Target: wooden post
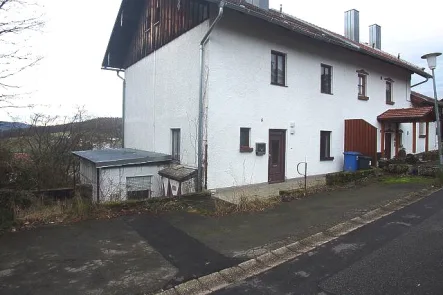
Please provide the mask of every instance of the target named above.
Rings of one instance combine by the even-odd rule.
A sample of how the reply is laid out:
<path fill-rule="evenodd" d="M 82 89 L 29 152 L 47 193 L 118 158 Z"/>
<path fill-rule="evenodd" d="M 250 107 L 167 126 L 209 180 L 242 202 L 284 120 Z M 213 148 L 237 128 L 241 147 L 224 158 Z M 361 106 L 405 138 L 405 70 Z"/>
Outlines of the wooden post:
<path fill-rule="evenodd" d="M 400 148 L 399 143 L 399 123 L 396 123 L 395 138 L 395 157 L 399 156 L 398 155 L 399 149 Z"/>
<path fill-rule="evenodd" d="M 412 144 L 412 151 L 415 155 L 416 151 L 416 143 L 417 139 L 416 132 L 416 122 L 414 122 L 412 123 L 413 127 Z"/>
<path fill-rule="evenodd" d="M 426 136 L 425 141 L 426 139 L 425 144 L 425 151 L 428 152 L 429 150 L 429 122 L 426 122 Z"/>
<path fill-rule="evenodd" d="M 382 121 L 381 126 L 381 138 L 380 142 L 381 150 L 381 154 L 382 156 L 380 157 L 384 158 L 385 156 L 385 146 L 384 148 L 385 140 L 385 125 Z"/>

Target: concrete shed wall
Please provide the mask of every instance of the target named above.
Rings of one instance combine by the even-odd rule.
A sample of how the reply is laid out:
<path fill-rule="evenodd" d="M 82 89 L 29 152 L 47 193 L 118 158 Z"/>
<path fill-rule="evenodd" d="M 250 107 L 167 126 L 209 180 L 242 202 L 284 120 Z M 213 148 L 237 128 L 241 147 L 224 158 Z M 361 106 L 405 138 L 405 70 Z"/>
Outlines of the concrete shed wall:
<path fill-rule="evenodd" d="M 97 200 L 97 170 L 95 164 L 87 160 L 80 158 L 80 182 L 83 184 L 88 184 L 92 185 L 92 192 L 93 200 Z"/>
<path fill-rule="evenodd" d="M 152 176 L 151 185 L 152 197 L 158 197 L 163 196 L 162 183 L 161 177 L 158 175 L 158 171 L 166 166 L 162 164 L 157 165 L 150 165 L 128 166 L 122 167 L 100 168 L 100 200 L 101 202 L 126 200 L 126 181 L 127 177 L 148 176 Z"/>

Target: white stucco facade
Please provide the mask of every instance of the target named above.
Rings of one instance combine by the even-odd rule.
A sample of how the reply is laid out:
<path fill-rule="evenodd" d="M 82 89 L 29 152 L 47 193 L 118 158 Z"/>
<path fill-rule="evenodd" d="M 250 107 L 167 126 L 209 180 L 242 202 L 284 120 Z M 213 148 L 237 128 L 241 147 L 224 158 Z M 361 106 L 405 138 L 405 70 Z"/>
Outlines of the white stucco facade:
<path fill-rule="evenodd" d="M 308 175 L 317 175 L 343 170 L 344 126 L 345 119 L 363 119 L 377 128 L 377 148 L 380 153 L 380 125 L 376 117 L 390 108 L 410 108 L 410 72 L 361 54 L 303 37 L 251 17 L 227 9 L 221 21 L 215 28 L 206 47 L 205 76 L 205 142 L 208 146 L 208 166 L 207 181 L 209 189 L 268 182 L 268 156 L 256 156 L 255 151 L 251 153 L 239 153 L 240 127 L 251 128 L 250 139 L 251 147 L 255 148 L 255 143 L 260 142 L 266 143 L 269 150 L 269 129 L 286 129 L 285 178 L 299 178 L 296 168 L 299 162 L 308 161 Z M 199 76 L 199 42 L 210 26 L 208 20 L 126 69 L 125 138 L 125 147 L 171 154 L 171 128 L 181 128 L 181 163 L 195 167 L 197 163 L 197 131 Z M 271 50 L 286 53 L 286 87 L 271 85 Z M 320 93 L 321 64 L 326 64 L 333 67 L 332 95 Z M 332 161 L 320 161 L 320 131 L 331 131 L 331 151 Z M 369 73 L 367 77 L 367 101 L 357 100 L 358 77 L 356 71 L 362 69 Z M 402 131 L 402 144 L 408 153 L 412 152 L 412 124 L 399 124 Z M 393 79 L 393 99 L 396 105 L 386 105 L 385 100 L 385 78 Z M 435 124 L 431 122 L 429 149 L 435 149 Z M 418 137 L 417 125 L 417 153 L 425 150 L 424 139 Z M 123 175 L 135 172 L 112 172 L 112 179 L 122 179 Z M 289 131 L 294 123 L 294 135 Z"/>
<path fill-rule="evenodd" d="M 124 130 L 125 142 L 125 147 L 162 153 L 171 154 L 172 145 L 171 140 L 171 128 L 179 128 L 181 132 L 181 163 L 186 165 L 197 166 L 197 155 L 196 151 L 197 141 L 199 82 L 199 43 L 208 29 L 208 20 L 195 28 L 162 47 L 130 67 L 125 72 L 126 85 L 125 122 Z"/>
<path fill-rule="evenodd" d="M 208 188 L 217 188 L 268 182 L 268 157 L 239 152 L 239 141 L 240 127 L 251 128 L 251 147 L 255 147 L 256 142 L 268 143 L 269 129 L 286 129 L 286 178 L 300 177 L 296 170 L 297 163 L 307 160 L 309 166 L 308 175 L 316 175 L 339 171 L 343 169 L 344 119 L 363 119 L 380 130 L 380 125 L 377 121 L 377 116 L 391 108 L 410 108 L 410 74 L 406 71 L 369 57 L 308 39 L 250 17 L 229 10 L 214 31 L 209 42 L 208 143 Z M 271 85 L 271 49 L 286 54 L 287 61 L 286 74 L 286 87 Z M 333 66 L 333 95 L 322 94 L 320 90 L 321 63 Z M 331 155 L 334 161 L 320 161 L 320 130 L 331 131 Z M 357 90 L 358 78 L 356 71 L 362 69 L 368 72 L 367 91 L 368 101 L 357 100 Z M 403 134 L 402 143 L 408 153 L 412 152 L 412 124 L 400 124 Z M 390 78 L 394 80 L 393 86 L 394 106 L 385 104 L 385 78 Z M 418 139 L 417 152 L 424 151 L 424 139 Z M 295 134 L 289 132 L 291 123 L 295 123 Z M 435 125 L 430 123 L 430 134 L 435 134 Z M 431 136 L 430 148 L 435 146 L 435 137 Z M 380 132 L 378 132 L 378 151 L 380 151 Z"/>

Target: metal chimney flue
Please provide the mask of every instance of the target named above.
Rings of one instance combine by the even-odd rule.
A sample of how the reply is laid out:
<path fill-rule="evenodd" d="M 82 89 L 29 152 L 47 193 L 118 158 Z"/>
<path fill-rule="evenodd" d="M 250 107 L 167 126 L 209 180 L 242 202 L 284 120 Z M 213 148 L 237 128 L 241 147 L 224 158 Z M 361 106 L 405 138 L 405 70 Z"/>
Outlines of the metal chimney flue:
<path fill-rule="evenodd" d="M 379 25 L 375 24 L 369 26 L 369 45 L 374 48 L 381 50 L 381 28 Z"/>
<path fill-rule="evenodd" d="M 246 0 L 246 2 L 254 5 L 260 8 L 267 10 L 269 10 L 269 0 Z"/>
<path fill-rule="evenodd" d="M 345 37 L 346 37 L 356 42 L 359 42 L 359 11 L 355 9 L 351 9 L 353 10 L 346 11 L 345 14 Z"/>

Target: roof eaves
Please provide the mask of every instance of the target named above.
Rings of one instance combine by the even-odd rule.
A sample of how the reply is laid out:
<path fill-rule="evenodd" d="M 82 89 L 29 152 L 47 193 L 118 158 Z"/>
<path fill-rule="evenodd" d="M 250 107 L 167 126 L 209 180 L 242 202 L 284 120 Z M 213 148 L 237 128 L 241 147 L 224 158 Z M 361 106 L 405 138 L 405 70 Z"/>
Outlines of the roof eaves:
<path fill-rule="evenodd" d="M 124 3 L 124 1 L 122 1 L 117 14 L 112 31 L 109 38 L 108 43 L 102 63 L 102 69 L 109 70 L 120 70 L 122 69 L 113 68 L 105 65 L 108 63 L 108 54 L 110 51 L 111 43 L 112 39 L 114 36 L 115 33 L 116 35 L 115 28 L 117 27 L 119 19 L 120 19 Z"/>
<path fill-rule="evenodd" d="M 386 57 L 382 55 L 389 55 L 383 51 L 383 54 L 377 54 L 371 50 L 367 49 L 365 45 L 354 42 L 338 34 L 333 33 L 327 30 L 299 19 L 297 20 L 324 33 L 320 35 L 301 29 L 297 29 L 295 25 L 286 20 L 281 17 L 277 17 L 265 12 L 260 12 L 261 8 L 253 9 L 249 8 L 240 0 L 238 4 L 227 1 L 224 1 L 226 7 L 249 15 L 254 16 L 274 24 L 317 40 L 337 45 L 358 52 L 368 55 L 388 63 L 404 68 L 425 78 L 432 78 L 432 76 L 423 70 L 402 60 L 397 61 L 393 56 Z M 208 2 L 217 3 L 217 4 L 221 2 L 220 0 L 205 0 Z M 278 12 L 274 10 L 269 10 L 269 12 Z"/>

